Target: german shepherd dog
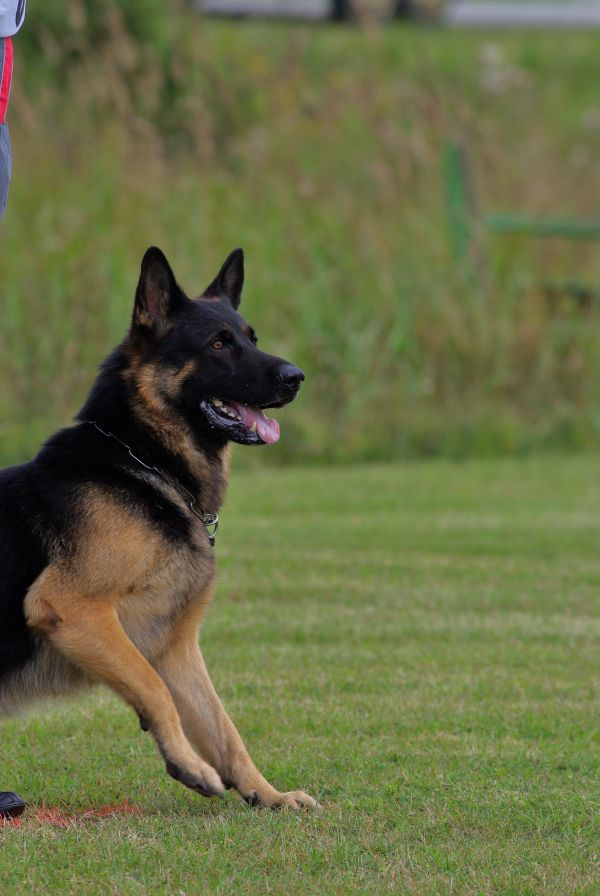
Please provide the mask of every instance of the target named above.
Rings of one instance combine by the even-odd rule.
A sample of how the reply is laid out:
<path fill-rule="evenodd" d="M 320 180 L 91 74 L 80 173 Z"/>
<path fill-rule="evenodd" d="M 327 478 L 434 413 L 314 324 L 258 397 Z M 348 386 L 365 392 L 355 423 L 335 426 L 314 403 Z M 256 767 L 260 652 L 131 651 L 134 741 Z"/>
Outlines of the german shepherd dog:
<path fill-rule="evenodd" d="M 215 561 L 212 548 L 216 519 L 227 485 L 231 442 L 252 445 L 277 442 L 280 428 L 262 410 L 292 402 L 305 376 L 299 368 L 258 348 L 255 332 L 238 312 L 244 276 L 243 251 L 234 249 L 211 284 L 199 298 L 189 299 L 177 283 L 167 260 L 158 248 L 150 248 L 143 258 L 129 334 L 105 362 L 75 425 L 55 433 L 32 461 L 0 472 L 0 714 L 13 711 L 29 698 L 63 694 L 95 681 L 105 682 L 138 713 L 142 729 L 151 731 L 171 777 L 204 796 L 220 795 L 232 786 L 250 804 L 268 807 L 315 807 L 315 799 L 301 791 L 279 792 L 259 773 L 212 685 L 198 645 L 199 626 L 215 587 Z"/>

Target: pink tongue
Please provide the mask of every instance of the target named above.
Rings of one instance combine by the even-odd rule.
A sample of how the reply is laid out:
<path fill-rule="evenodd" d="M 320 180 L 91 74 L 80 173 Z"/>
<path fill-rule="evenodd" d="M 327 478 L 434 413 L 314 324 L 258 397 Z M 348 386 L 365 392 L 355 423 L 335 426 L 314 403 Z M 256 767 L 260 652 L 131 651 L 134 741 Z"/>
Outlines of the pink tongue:
<path fill-rule="evenodd" d="M 276 420 L 266 417 L 262 411 L 245 405 L 231 402 L 230 405 L 240 417 L 242 422 L 247 427 L 251 429 L 254 423 L 256 431 L 263 442 L 267 444 L 274 444 L 280 439 L 280 427 Z"/>

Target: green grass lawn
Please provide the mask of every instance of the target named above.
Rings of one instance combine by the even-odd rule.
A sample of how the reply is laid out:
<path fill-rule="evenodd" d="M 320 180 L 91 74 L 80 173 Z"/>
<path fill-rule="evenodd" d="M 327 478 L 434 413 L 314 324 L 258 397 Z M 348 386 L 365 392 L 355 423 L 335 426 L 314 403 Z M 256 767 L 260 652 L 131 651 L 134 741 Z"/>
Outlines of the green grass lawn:
<path fill-rule="evenodd" d="M 1 894 L 305 894 L 399 893 L 416 894 L 597 894 L 600 890 L 600 821 L 598 660 L 600 572 L 600 459 L 583 459 L 300 470 L 235 474 L 219 534 L 220 590 L 203 632 L 204 649 L 215 683 L 263 772 L 280 788 L 302 787 L 322 799 L 323 814 L 272 813 L 249 808 L 230 793 L 223 802 L 202 800 L 167 778 L 149 736 L 141 733 L 135 715 L 101 689 L 84 699 L 0 724 L 1 781 L 28 798 L 32 806 L 20 829 L 0 832 Z M 34 820 L 41 801 L 72 816 L 128 799 L 138 814 L 78 822 L 63 830 Z"/>

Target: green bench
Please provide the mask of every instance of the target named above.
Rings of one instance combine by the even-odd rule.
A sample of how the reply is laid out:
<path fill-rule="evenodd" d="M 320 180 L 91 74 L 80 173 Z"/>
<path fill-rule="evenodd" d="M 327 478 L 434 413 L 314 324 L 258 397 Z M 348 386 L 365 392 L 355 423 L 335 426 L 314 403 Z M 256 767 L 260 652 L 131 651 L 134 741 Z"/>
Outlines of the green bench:
<path fill-rule="evenodd" d="M 520 212 L 479 213 L 474 197 L 468 166 L 468 158 L 465 148 L 455 143 L 447 143 L 444 154 L 444 177 L 450 246 L 455 262 L 463 266 L 472 260 L 480 227 L 490 234 L 499 236 L 516 235 L 541 238 L 561 238 L 571 240 L 600 240 L 600 220 L 571 219 L 567 218 L 543 218 Z M 573 295 L 577 300 L 590 295 L 590 290 L 578 283 L 572 282 L 560 285 L 552 284 L 548 289 Z"/>

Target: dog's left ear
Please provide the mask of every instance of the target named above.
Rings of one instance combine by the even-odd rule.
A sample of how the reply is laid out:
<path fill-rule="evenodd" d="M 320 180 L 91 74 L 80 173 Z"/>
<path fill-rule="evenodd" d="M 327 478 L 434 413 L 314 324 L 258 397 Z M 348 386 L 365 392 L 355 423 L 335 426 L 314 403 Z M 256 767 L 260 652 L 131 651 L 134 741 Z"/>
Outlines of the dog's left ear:
<path fill-rule="evenodd" d="M 234 309 L 239 308 L 244 279 L 244 254 L 242 248 L 236 248 L 229 255 L 223 264 L 217 276 L 202 294 L 202 298 L 220 298 L 228 300 Z"/>
<path fill-rule="evenodd" d="M 165 335 L 172 329 L 177 314 L 187 300 L 184 294 L 176 282 L 173 272 L 163 252 L 155 247 L 150 247 L 146 252 L 142 261 L 139 281 L 136 292 L 132 323 L 132 328 L 141 328 L 159 338 Z"/>

